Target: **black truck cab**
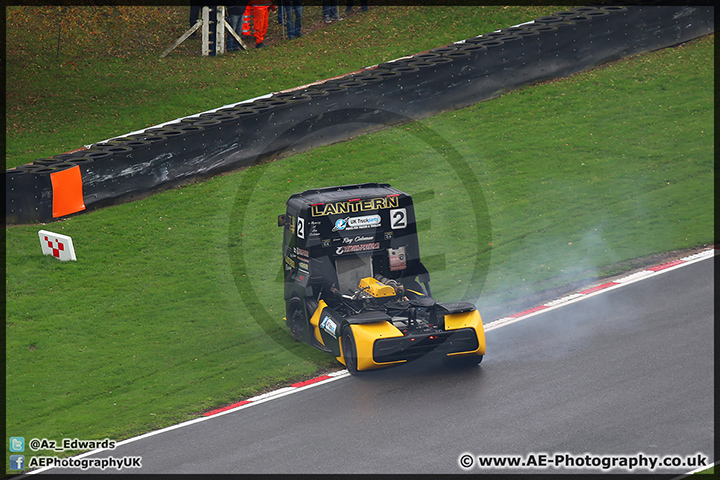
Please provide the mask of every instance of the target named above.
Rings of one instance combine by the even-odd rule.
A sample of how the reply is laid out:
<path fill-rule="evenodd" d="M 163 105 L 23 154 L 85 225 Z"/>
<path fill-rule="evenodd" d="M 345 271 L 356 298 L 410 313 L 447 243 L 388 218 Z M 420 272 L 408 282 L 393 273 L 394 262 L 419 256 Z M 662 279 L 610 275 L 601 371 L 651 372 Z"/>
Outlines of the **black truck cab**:
<path fill-rule="evenodd" d="M 361 279 L 368 277 L 382 277 L 402 283 L 429 296 L 429 274 L 420 259 L 414 208 L 411 196 L 387 184 L 367 183 L 308 190 L 293 195 L 288 199 L 286 214 L 279 216 L 278 225 L 284 227 L 283 244 L 283 266 L 285 277 L 285 301 L 294 296 L 316 298 L 323 293 L 353 294 Z"/>

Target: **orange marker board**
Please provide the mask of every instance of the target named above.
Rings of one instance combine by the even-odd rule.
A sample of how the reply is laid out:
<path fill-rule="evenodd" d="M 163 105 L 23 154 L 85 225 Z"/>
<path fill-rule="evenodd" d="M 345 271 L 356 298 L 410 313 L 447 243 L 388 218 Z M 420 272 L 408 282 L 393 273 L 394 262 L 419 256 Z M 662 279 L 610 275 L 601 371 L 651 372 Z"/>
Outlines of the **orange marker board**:
<path fill-rule="evenodd" d="M 53 192 L 53 217 L 55 218 L 71 214 L 85 209 L 82 186 L 82 176 L 79 165 L 71 168 L 50 174 Z"/>

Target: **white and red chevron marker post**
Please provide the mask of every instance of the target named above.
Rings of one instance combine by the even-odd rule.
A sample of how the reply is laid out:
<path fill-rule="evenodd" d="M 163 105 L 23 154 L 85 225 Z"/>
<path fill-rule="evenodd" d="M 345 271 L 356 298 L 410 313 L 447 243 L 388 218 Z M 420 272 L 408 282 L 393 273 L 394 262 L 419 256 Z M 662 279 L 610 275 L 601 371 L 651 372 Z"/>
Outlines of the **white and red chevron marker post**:
<path fill-rule="evenodd" d="M 43 255 L 50 255 L 62 261 L 77 260 L 72 240 L 72 237 L 43 230 L 38 232 Z"/>

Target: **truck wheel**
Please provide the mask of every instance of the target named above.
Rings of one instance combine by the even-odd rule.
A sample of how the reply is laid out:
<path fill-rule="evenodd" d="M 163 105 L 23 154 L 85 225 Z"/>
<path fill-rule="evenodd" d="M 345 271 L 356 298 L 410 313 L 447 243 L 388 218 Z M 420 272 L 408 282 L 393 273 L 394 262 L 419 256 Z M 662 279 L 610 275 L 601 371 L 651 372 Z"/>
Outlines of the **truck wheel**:
<path fill-rule="evenodd" d="M 307 322 L 304 302 L 298 296 L 294 296 L 286 302 L 286 323 L 294 338 L 300 341 L 304 341 L 307 328 Z"/>
<path fill-rule="evenodd" d="M 357 351 L 354 338 L 351 328 L 348 326 L 343 330 L 342 339 L 342 348 L 347 370 L 352 375 L 358 375 Z"/>

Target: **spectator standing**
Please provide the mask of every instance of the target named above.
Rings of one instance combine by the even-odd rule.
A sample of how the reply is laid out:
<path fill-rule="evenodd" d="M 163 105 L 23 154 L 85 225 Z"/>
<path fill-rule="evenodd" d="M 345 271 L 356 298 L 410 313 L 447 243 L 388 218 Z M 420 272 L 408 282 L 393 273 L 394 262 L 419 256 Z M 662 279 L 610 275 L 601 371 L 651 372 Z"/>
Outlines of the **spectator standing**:
<path fill-rule="evenodd" d="M 200 4 L 196 1 L 191 1 L 189 16 L 189 27 L 192 28 L 197 22 L 200 16 L 201 10 L 204 5 Z M 197 32 L 195 32 L 189 37 L 194 39 L 197 35 Z"/>
<path fill-rule="evenodd" d="M 337 20 L 341 20 L 343 19 L 339 16 L 338 7 L 339 0 L 323 0 L 322 5 L 322 11 L 323 19 L 326 23 L 330 23 Z"/>
<path fill-rule="evenodd" d="M 282 0 L 281 8 L 284 10 L 284 20 L 287 30 L 288 38 L 291 39 L 297 38 L 302 36 L 301 28 L 302 18 L 302 0 Z"/>
<path fill-rule="evenodd" d="M 227 11 L 228 17 L 228 22 L 231 28 L 239 35 L 241 35 L 242 22 L 242 18 L 248 4 L 248 0 L 244 0 L 233 5 L 228 5 Z M 232 51 L 239 50 L 240 46 L 233 36 L 228 32 L 227 39 L 226 49 L 228 52 Z"/>
<path fill-rule="evenodd" d="M 250 35 L 250 17 L 251 15 L 256 48 L 261 48 L 265 47 L 264 43 L 264 38 L 267 32 L 269 20 L 269 11 L 275 11 L 276 9 L 271 0 L 249 0 L 248 5 L 243 16 L 243 23 L 242 25 L 243 35 Z M 247 14 L 249 9 L 252 14 Z"/>
<path fill-rule="evenodd" d="M 279 3 L 277 10 L 278 17 L 277 18 L 278 24 L 283 25 L 285 24 L 285 19 L 284 4 L 287 3 L 283 0 L 280 0 Z"/>
<path fill-rule="evenodd" d="M 199 17 L 200 13 L 200 11 L 203 5 L 202 4 L 198 4 L 194 2 L 191 2 L 189 17 L 189 27 L 191 27 L 195 25 Z"/>
<path fill-rule="evenodd" d="M 346 12 L 351 12 L 353 8 L 353 0 L 347 0 L 346 7 Z M 363 11 L 367 11 L 368 9 L 368 1 L 366 0 L 360 0 L 362 12 Z"/>
<path fill-rule="evenodd" d="M 252 13 L 253 9 L 252 4 L 248 3 L 242 17 L 241 36 L 243 41 L 249 44 L 254 40 L 252 33 Z"/>

